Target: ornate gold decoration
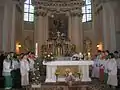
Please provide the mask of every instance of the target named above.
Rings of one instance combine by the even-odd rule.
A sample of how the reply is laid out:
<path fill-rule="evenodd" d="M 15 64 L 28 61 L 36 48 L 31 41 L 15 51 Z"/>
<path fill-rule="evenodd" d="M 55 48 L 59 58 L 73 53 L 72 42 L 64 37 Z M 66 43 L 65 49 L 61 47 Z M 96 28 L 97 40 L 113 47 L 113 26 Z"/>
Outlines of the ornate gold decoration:
<path fill-rule="evenodd" d="M 90 60 L 91 58 L 92 46 L 92 41 L 87 37 L 84 41 L 84 51 L 85 55 L 84 56 L 85 60 Z"/>
<path fill-rule="evenodd" d="M 81 8 L 84 4 L 85 2 L 82 0 L 34 0 L 33 3 L 35 6 L 35 12 L 39 12 L 43 11 L 41 12 L 45 11 L 49 12 L 50 14 L 50 12 L 58 14 L 56 13 L 64 13 L 69 12 L 67 13 L 72 12 L 78 13 L 74 15 L 81 15 L 82 14 L 81 9 Z"/>
<path fill-rule="evenodd" d="M 87 37 L 84 41 L 84 51 L 86 54 L 91 53 L 92 49 L 92 41 L 88 38 Z"/>
<path fill-rule="evenodd" d="M 72 44 L 69 39 L 66 39 L 63 34 L 62 32 L 62 34 L 58 31 L 56 35 L 47 40 L 47 43 L 43 45 L 42 44 L 41 51 L 43 55 L 44 53 L 44 52 L 56 54 L 54 55 L 58 56 L 71 56 L 75 51 L 75 45 Z"/>

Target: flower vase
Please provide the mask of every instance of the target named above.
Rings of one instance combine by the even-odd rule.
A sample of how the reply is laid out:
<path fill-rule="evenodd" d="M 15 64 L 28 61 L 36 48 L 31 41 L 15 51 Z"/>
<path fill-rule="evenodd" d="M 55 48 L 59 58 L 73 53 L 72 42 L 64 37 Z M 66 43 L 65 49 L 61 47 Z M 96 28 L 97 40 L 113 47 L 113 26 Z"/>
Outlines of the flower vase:
<path fill-rule="evenodd" d="M 81 73 L 80 72 L 77 73 L 80 80 L 81 77 Z"/>
<path fill-rule="evenodd" d="M 58 82 L 58 75 L 56 75 L 56 82 Z"/>

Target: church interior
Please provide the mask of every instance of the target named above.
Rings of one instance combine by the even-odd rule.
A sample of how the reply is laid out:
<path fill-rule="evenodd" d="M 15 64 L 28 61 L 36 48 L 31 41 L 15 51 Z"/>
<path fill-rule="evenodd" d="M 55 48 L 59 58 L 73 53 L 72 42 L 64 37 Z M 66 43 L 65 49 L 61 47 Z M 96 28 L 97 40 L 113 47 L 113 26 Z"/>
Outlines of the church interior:
<path fill-rule="evenodd" d="M 32 76 L 33 81 L 37 83 L 37 85 L 33 85 L 33 90 L 36 90 L 36 87 L 39 90 L 110 90 L 109 86 L 115 85 L 106 83 L 101 83 L 101 76 L 97 81 L 96 78 L 91 80 L 94 70 L 94 64 L 98 61 L 94 61 L 97 59 L 101 59 L 101 57 L 107 60 L 107 55 L 111 60 L 112 56 L 112 53 L 110 53 L 110 56 L 105 53 L 113 52 L 114 54 L 116 64 L 116 75 L 118 83 L 115 87 L 119 86 L 120 80 L 120 24 L 120 0 L 0 0 L 0 69 L 0 88 L 6 88 L 7 90 L 11 90 L 9 78 L 13 74 L 13 78 L 11 82 L 13 84 L 17 83 L 18 84 L 24 83 L 24 81 L 16 79 L 13 73 L 17 73 L 18 67 L 15 66 L 17 69 L 10 68 L 9 67 L 10 71 L 8 75 L 4 70 L 5 64 L 4 60 L 8 59 L 10 54 L 11 58 L 13 53 L 15 54 L 17 59 L 20 58 L 18 61 L 21 65 L 23 59 L 27 59 L 32 58 L 33 60 L 34 61 L 33 57 L 37 59 L 35 62 L 29 61 L 28 60 L 29 72 L 29 80 Z M 71 83 L 67 84 L 64 82 L 59 82 L 60 77 L 64 76 L 65 72 L 77 73 L 76 74 L 79 79 L 82 77 L 83 82 L 75 82 L 76 84 L 72 86 Z M 16 90 L 32 90 L 32 87 L 26 86 L 28 87 Z M 75 61 L 67 62 L 68 58 L 70 61 L 72 57 L 75 57 Z M 10 59 L 10 61 L 6 61 L 7 63 L 10 62 L 10 66 L 15 62 Z M 51 82 L 54 77 L 56 77 L 55 83 Z M 119 90 L 120 88 L 114 88 L 113 86 L 113 90 Z M 17 80 L 21 82 L 13 82 L 13 80 Z M 21 72 L 21 68 L 19 68 L 19 75 Z M 55 61 L 57 59 L 58 61 L 51 63 L 51 61 Z M 27 53 L 28 58 L 24 57 L 27 55 L 24 53 Z M 84 59 L 81 65 L 81 59 Z M 32 68 L 30 63 L 34 64 Z M 40 79 L 40 82 L 34 81 Z M 69 79 L 67 76 L 64 80 Z M 104 70 L 107 65 L 105 63 Z M 38 69 L 39 72 L 34 71 Z M 95 69 L 97 71 L 97 65 Z M 33 71 L 33 67 L 36 68 Z M 101 68 L 99 72 L 101 74 Z M 102 68 L 101 64 L 99 67 Z M 5 72 L 3 76 L 3 71 Z M 30 82 L 31 86 L 32 86 L 31 81 Z M 4 57 L 2 56 L 4 53 Z M 100 63 L 104 63 L 100 61 Z M 55 73 L 55 75 L 51 74 Z M 74 78 L 74 74 L 72 78 Z M 49 82 L 51 83 L 44 83 Z M 79 55 L 77 56 L 73 55 Z"/>

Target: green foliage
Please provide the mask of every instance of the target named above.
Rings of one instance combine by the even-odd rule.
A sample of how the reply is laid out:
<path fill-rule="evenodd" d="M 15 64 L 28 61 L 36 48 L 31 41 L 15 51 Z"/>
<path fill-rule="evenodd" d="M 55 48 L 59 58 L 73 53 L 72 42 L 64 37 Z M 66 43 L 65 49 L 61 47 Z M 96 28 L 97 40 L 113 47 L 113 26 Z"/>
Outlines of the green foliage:
<path fill-rule="evenodd" d="M 40 59 L 38 59 L 36 60 L 35 61 L 34 68 L 36 69 L 33 71 L 32 78 L 32 83 L 36 85 L 39 85 L 40 83 L 41 78 L 40 77 L 40 62 L 41 64 Z"/>
<path fill-rule="evenodd" d="M 55 57 L 53 53 L 49 53 L 45 52 L 42 56 L 42 59 L 46 61 L 51 61 L 55 60 Z"/>

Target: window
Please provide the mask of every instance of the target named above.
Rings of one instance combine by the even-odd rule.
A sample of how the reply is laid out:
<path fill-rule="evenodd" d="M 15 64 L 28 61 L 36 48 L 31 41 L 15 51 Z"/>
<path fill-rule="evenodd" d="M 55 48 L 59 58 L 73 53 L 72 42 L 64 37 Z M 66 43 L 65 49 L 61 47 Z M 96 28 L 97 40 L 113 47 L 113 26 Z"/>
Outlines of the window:
<path fill-rule="evenodd" d="M 24 3 L 24 21 L 26 21 L 33 22 L 34 20 L 34 6 L 32 6 L 31 0 L 26 0 Z"/>
<path fill-rule="evenodd" d="M 82 8 L 83 18 L 82 17 L 82 22 L 85 22 L 93 20 L 92 19 L 91 14 L 92 16 L 91 5 L 91 0 L 82 0 L 86 3 L 85 4 Z"/>

